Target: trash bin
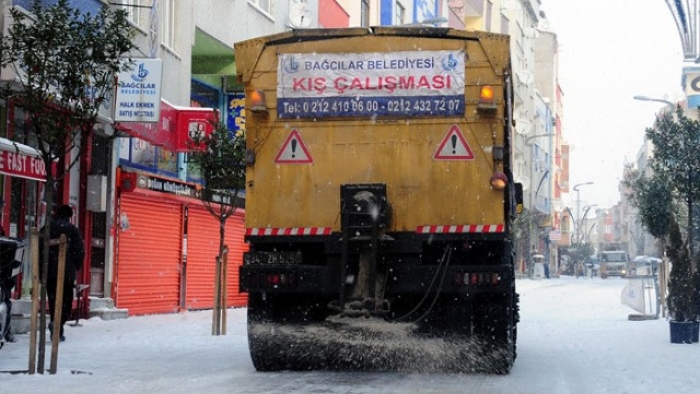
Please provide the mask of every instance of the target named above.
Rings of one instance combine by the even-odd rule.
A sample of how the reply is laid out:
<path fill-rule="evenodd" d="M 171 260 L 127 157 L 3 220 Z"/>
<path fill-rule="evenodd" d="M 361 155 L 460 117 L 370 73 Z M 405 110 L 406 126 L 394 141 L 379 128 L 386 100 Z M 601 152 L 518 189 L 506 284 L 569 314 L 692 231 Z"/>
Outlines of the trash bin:
<path fill-rule="evenodd" d="M 545 276 L 544 271 L 544 264 L 542 263 L 535 263 L 534 266 L 533 278 L 542 278 Z"/>

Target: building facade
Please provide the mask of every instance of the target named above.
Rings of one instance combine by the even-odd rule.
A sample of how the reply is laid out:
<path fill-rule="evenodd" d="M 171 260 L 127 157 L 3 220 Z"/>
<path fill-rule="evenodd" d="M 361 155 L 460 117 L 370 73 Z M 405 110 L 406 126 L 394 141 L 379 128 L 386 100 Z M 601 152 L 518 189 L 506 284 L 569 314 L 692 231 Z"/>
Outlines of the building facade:
<path fill-rule="evenodd" d="M 138 49 L 131 55 L 138 63 L 153 67 L 161 76 L 161 90 L 156 102 L 160 113 L 155 121 L 143 122 L 117 110 L 105 112 L 90 141 L 91 151 L 62 186 L 61 201 L 75 205 L 77 222 L 85 237 L 88 254 L 78 283 L 91 286 L 84 296 L 113 298 L 118 308 L 128 309 L 130 314 L 160 313 L 212 307 L 214 263 L 218 247 L 218 225 L 197 197 L 199 181 L 198 172 L 187 163 L 186 145 L 191 125 L 204 125 L 214 119 L 225 122 L 232 131 L 245 129 L 244 93 L 237 81 L 233 47 L 237 41 L 294 29 L 423 24 L 489 31 L 511 35 L 515 99 L 515 178 L 525 186 L 526 209 L 538 213 L 528 235 L 530 252 L 547 252 L 553 273 L 557 271 L 557 238 L 566 239 L 565 196 L 568 185 L 568 147 L 564 142 L 562 124 L 562 91 L 557 79 L 557 35 L 546 30 L 546 18 L 538 0 L 289 0 L 285 1 L 253 0 L 124 0 L 109 6 L 126 9 L 133 25 Z M 227 243 L 231 247 L 228 291 L 230 305 L 241 305 L 246 301 L 237 288 L 237 268 L 246 247 L 244 241 L 244 209 L 227 221 Z M 9 194 L 19 181 L 5 179 L 3 191 L 8 205 L 3 212 L 3 224 L 14 236 L 25 237 L 28 226 L 21 202 Z M 14 112 L 9 103 L 2 103 L 2 116 L 9 129 L 21 124 L 22 114 Z M 77 0 L 70 3 L 82 11 L 94 11 L 107 2 L 96 0 Z M 3 19 L 7 24 L 7 7 L 27 7 L 31 0 L 3 0 Z M 86 196 L 92 193 L 105 194 L 104 206 L 87 205 Z"/>

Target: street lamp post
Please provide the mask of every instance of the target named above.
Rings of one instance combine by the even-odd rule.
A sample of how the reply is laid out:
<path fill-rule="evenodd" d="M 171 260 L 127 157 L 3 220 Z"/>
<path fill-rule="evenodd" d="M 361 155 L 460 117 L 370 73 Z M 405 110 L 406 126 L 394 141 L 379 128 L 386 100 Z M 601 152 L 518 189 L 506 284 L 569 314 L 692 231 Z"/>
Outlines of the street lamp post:
<path fill-rule="evenodd" d="M 658 102 L 663 103 L 672 108 L 675 107 L 676 104 L 668 100 L 656 98 L 653 98 L 641 95 L 637 95 L 633 97 L 633 99 L 643 101 L 647 101 Z"/>
<path fill-rule="evenodd" d="M 587 215 L 591 208 L 595 207 L 598 205 L 596 204 L 590 204 L 592 205 L 587 205 L 583 207 L 583 214 L 580 220 L 580 229 L 585 230 L 585 222 Z M 587 233 L 584 231 L 582 231 L 581 238 L 581 240 L 579 240 L 579 243 L 586 243 Z"/>
<path fill-rule="evenodd" d="M 576 198 L 577 204 L 577 213 L 576 213 L 579 218 L 581 217 L 580 204 L 580 192 L 579 188 L 582 186 L 595 184 L 591 181 L 588 182 L 580 183 L 573 186 L 573 190 L 576 191 L 577 195 L 577 200 Z M 581 238 L 580 231 L 581 233 L 580 226 L 577 226 L 576 231 L 577 238 L 577 242 L 580 242 Z"/>
<path fill-rule="evenodd" d="M 530 145 L 529 141 L 530 141 L 533 139 L 541 137 L 547 137 L 556 136 L 556 133 L 544 133 L 542 134 L 538 134 L 530 136 L 525 139 L 525 145 Z"/>

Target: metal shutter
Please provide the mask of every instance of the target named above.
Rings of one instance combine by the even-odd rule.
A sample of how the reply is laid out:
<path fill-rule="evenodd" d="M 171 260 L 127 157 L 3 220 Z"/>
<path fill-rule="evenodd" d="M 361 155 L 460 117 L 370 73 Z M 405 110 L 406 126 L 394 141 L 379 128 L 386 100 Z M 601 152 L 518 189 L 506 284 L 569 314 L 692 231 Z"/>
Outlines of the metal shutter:
<path fill-rule="evenodd" d="M 201 205 L 189 204 L 188 209 L 187 240 L 187 257 L 185 273 L 186 277 L 186 288 L 185 305 L 186 309 L 209 309 L 213 307 L 213 303 L 215 268 L 215 260 L 218 253 L 219 243 L 219 222 Z"/>
<path fill-rule="evenodd" d="M 226 243 L 229 247 L 227 282 L 227 305 L 230 307 L 242 307 L 247 305 L 247 293 L 240 293 L 239 280 L 239 269 L 242 264 L 243 253 L 248 251 L 249 247 L 244 241 L 245 229 L 245 211 L 241 209 L 237 209 L 234 215 L 227 220 L 226 225 Z"/>
<path fill-rule="evenodd" d="M 215 260 L 218 253 L 219 243 L 219 221 L 209 213 L 204 206 L 192 204 L 188 206 L 188 241 L 186 271 L 186 309 L 208 309 L 213 307 L 214 282 L 215 274 Z M 244 210 L 238 210 L 226 222 L 225 244 L 229 246 L 227 285 L 227 306 L 245 306 L 247 302 L 247 294 L 239 294 L 238 273 L 242 260 L 242 253 L 248 250 L 248 246 L 244 242 Z"/>
<path fill-rule="evenodd" d="M 137 315 L 174 312 L 179 311 L 181 270 L 182 218 L 182 207 L 179 203 L 133 193 L 123 193 L 121 197 L 118 222 L 118 236 L 114 293 L 116 306 L 120 308 L 128 308 L 130 315 Z"/>

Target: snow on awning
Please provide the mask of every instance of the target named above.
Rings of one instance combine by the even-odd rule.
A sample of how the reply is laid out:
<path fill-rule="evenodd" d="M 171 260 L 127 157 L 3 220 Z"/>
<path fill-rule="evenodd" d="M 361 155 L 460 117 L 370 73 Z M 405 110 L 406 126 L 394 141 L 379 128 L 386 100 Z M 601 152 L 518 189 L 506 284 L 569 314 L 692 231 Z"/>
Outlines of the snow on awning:
<path fill-rule="evenodd" d="M 0 173 L 12 176 L 45 182 L 46 178 L 46 171 L 44 163 L 39 153 L 35 148 L 0 137 Z"/>

